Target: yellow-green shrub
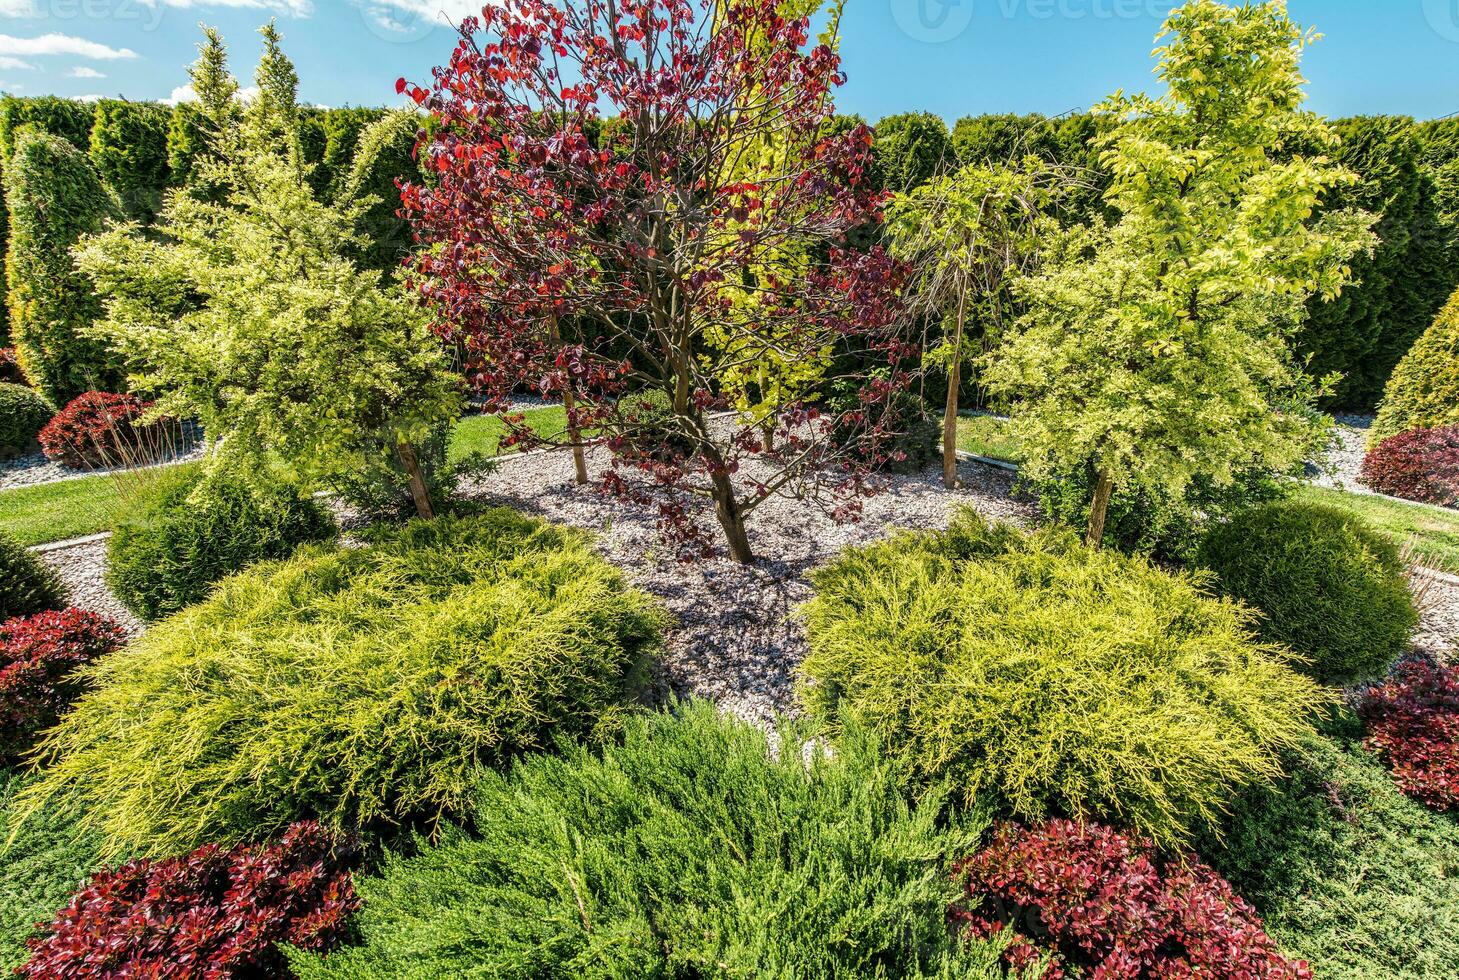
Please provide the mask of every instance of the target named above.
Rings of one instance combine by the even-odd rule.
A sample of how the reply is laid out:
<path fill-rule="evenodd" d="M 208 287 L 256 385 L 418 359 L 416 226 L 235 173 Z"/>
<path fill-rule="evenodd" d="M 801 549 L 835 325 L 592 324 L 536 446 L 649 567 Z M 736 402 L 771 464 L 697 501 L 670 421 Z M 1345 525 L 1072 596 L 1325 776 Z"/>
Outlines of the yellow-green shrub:
<path fill-rule="evenodd" d="M 989 527 L 973 512 L 964 512 L 946 533 L 910 534 L 847 554 L 813 575 L 816 597 L 803 608 L 811 650 L 803 665 L 803 699 L 812 713 L 832 726 L 846 716 L 880 734 L 924 779 L 955 777 L 971 799 L 998 799 L 1004 812 L 1031 821 L 1053 815 L 1106 820 L 1147 834 L 1163 845 L 1183 843 L 1194 828 L 1209 823 L 1240 787 L 1279 773 L 1275 753 L 1310 731 L 1309 717 L 1328 697 L 1315 683 L 1290 668 L 1283 650 L 1257 642 L 1249 632 L 1251 616 L 1242 606 L 1210 597 L 1204 577 L 1168 574 L 1141 560 L 1084 548 L 1073 537 L 1051 531 L 1029 536 L 1007 526 Z"/>
<path fill-rule="evenodd" d="M 266 838 L 298 819 L 316 817 L 349 830 L 417 821 L 429 824 L 462 811 L 477 766 L 501 762 L 525 750 L 550 748 L 558 737 L 595 737 L 612 728 L 636 665 L 655 641 L 661 614 L 589 548 L 584 535 L 496 509 L 471 518 L 443 518 L 381 533 L 368 548 L 305 547 L 287 562 L 261 564 L 222 582 L 206 601 L 156 625 L 140 641 L 86 669 L 89 692 L 41 745 L 49 770 L 24 796 L 29 806 L 63 795 L 84 812 L 84 822 L 105 832 L 110 852 L 180 853 L 202 844 Z"/>

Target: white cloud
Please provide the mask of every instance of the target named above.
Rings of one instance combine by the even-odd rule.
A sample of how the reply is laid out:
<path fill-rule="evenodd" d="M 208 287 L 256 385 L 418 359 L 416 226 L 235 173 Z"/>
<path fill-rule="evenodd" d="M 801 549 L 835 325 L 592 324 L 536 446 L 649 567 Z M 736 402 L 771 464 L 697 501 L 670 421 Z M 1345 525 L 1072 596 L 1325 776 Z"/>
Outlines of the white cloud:
<path fill-rule="evenodd" d="M 362 7 L 368 25 L 379 30 L 387 39 L 392 35 L 410 35 L 419 36 L 433 28 L 453 26 L 466 17 L 480 15 L 485 0 L 357 0 L 357 5 Z"/>
<path fill-rule="evenodd" d="M 101 100 L 105 97 L 95 94 L 89 94 L 76 97 L 75 101 L 86 103 L 93 103 Z"/>
<path fill-rule="evenodd" d="M 35 70 L 34 65 L 19 58 L 8 56 L 0 56 L 0 70 Z"/>
<path fill-rule="evenodd" d="M 168 97 L 160 100 L 164 105 L 175 106 L 180 103 L 196 101 L 196 95 L 192 85 L 188 84 L 173 89 Z M 259 93 L 260 89 L 256 86 L 249 86 L 239 90 L 237 97 L 239 101 L 246 102 L 252 101 Z"/>
<path fill-rule="evenodd" d="M 0 0 L 0 17 L 25 18 L 40 16 L 40 12 L 33 0 Z"/>
<path fill-rule="evenodd" d="M 106 75 L 88 66 L 78 66 L 71 70 L 68 77 L 82 79 L 101 79 L 106 77 Z"/>
<path fill-rule="evenodd" d="M 43 56 L 66 55 L 98 60 L 133 59 L 139 57 L 135 52 L 125 48 L 119 49 L 73 36 L 57 33 L 50 33 L 34 38 L 20 38 L 0 33 L 0 56 Z"/>

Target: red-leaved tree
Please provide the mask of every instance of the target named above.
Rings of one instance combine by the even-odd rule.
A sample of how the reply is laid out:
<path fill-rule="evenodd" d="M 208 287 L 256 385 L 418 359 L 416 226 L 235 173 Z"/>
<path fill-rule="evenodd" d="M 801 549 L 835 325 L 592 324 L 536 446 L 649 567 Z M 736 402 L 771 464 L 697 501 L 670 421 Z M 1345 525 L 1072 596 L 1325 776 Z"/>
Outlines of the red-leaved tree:
<path fill-rule="evenodd" d="M 879 466 L 892 458 L 901 422 L 894 405 L 917 353 L 899 334 L 898 267 L 883 252 L 848 248 L 847 233 L 879 221 L 882 197 L 868 180 L 870 135 L 866 127 L 837 125 L 832 92 L 844 79 L 833 47 L 810 42 L 808 21 L 778 16 L 774 0 L 695 4 L 682 0 L 552 4 L 539 0 L 508 0 L 461 24 L 461 41 L 429 87 L 398 83 L 435 118 L 419 146 L 430 180 L 401 187 L 403 204 L 419 244 L 410 280 L 435 309 L 440 334 L 465 346 L 470 380 L 501 411 L 514 390 L 530 389 L 565 402 L 570 425 L 557 442 L 577 449 L 579 483 L 587 481 L 581 453 L 585 432 L 612 451 L 604 487 L 639 503 L 657 502 L 661 530 L 687 555 L 713 550 L 686 497 L 709 496 L 734 559 L 752 561 L 744 518 L 770 495 L 784 490 L 821 503 L 838 517 L 853 520 Z M 759 427 L 741 427 L 714 415 L 727 404 L 721 381 L 749 364 L 772 361 L 783 374 L 804 366 L 821 380 L 782 396 Z M 822 398 L 833 381 L 860 394 L 848 407 L 832 412 Z M 514 441 L 541 439 L 519 427 Z M 734 481 L 750 456 L 760 461 Z"/>

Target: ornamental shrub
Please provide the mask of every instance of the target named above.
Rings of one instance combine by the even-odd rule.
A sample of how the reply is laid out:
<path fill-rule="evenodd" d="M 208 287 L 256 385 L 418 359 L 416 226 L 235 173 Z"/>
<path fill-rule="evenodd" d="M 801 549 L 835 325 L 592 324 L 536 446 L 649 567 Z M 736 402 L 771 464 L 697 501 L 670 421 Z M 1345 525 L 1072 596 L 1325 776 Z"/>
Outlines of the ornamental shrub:
<path fill-rule="evenodd" d="M 1270 934 L 1289 955 L 1306 959 L 1317 976 L 1334 980 L 1430 980 L 1459 974 L 1459 824 L 1404 797 L 1380 763 L 1358 743 L 1362 733 L 1347 715 L 1336 731 L 1325 737 L 1312 736 L 1282 758 L 1289 776 L 1272 785 L 1255 786 L 1237 800 L 1220 833 L 1199 842 L 1200 853 L 1259 911 Z"/>
<path fill-rule="evenodd" d="M 364 945 L 320 957 L 291 957 L 301 978 L 464 978 L 609 977 L 702 978 L 956 977 L 983 980 L 1002 976 L 996 965 L 1000 944 L 973 941 L 960 951 L 945 924 L 945 909 L 956 893 L 949 871 L 950 857 L 987 823 L 949 824 L 938 818 L 945 790 L 910 806 L 901 793 L 902 772 L 867 739 L 853 734 L 831 756 L 794 729 L 782 732 L 774 750 L 767 734 L 700 703 L 683 706 L 681 715 L 643 714 L 626 723 L 623 740 L 598 753 L 570 746 L 559 756 L 528 755 L 504 775 L 482 775 L 467 831 L 449 831 L 439 845 L 388 863 L 381 875 L 358 882 L 365 906 L 358 922 Z"/>
<path fill-rule="evenodd" d="M 913 112 L 889 116 L 879 121 L 874 129 L 872 155 L 875 178 L 883 189 L 896 193 L 905 193 L 925 183 L 942 170 L 955 169 L 956 159 L 945 122 L 937 114 Z"/>
<path fill-rule="evenodd" d="M 1459 809 L 1459 669 L 1415 660 L 1402 663 L 1386 683 L 1366 691 L 1360 702 L 1360 713 L 1371 732 L 1366 743 L 1391 769 L 1396 783 L 1407 795 L 1441 812 Z"/>
<path fill-rule="evenodd" d="M 802 666 L 802 697 L 810 712 L 834 729 L 844 715 L 881 735 L 919 779 L 955 778 L 969 794 L 1025 821 L 1055 816 L 1117 820 L 1162 845 L 1181 844 L 1194 828 L 1209 822 L 1240 787 L 1280 772 L 1274 754 L 1310 730 L 1309 716 L 1329 699 L 1316 684 L 1290 668 L 1284 651 L 1253 639 L 1247 609 L 1207 595 L 1208 577 L 1170 573 L 1113 552 L 1087 550 L 1068 534 L 1051 531 L 1028 535 L 1006 525 L 989 526 L 974 512 L 965 509 L 946 532 L 909 534 L 845 554 L 812 575 L 816 596 L 803 609 L 811 649 Z"/>
<path fill-rule="evenodd" d="M 30 957 L 26 942 L 65 905 L 91 874 L 102 867 L 99 836 L 78 827 L 75 816 L 58 807 L 46 807 L 22 822 L 15 798 L 23 786 L 34 780 L 0 765 L 0 976 L 8 977 Z"/>
<path fill-rule="evenodd" d="M 306 546 L 288 561 L 258 565 L 223 581 L 205 601 L 153 626 L 141 639 L 87 669 L 91 689 L 41 745 L 40 755 L 50 767 L 26 798 L 32 806 L 72 793 L 89 824 L 105 831 L 111 851 L 172 855 L 209 842 L 226 845 L 275 835 L 296 820 L 316 817 L 342 829 L 369 829 L 417 820 L 430 824 L 463 811 L 474 770 L 569 737 L 598 738 L 614 729 L 635 667 L 656 641 L 661 614 L 591 550 L 587 536 L 496 508 L 468 518 L 446 517 L 373 531 L 369 547 Z"/>
<path fill-rule="evenodd" d="M 1407 582 L 1404 565 L 1393 542 L 1347 511 L 1318 503 L 1291 501 L 1257 507 L 1211 529 L 1202 543 L 1196 560 L 1216 573 L 1223 593 L 1263 611 L 1259 631 L 1268 642 L 1286 645 L 1306 658 L 1305 671 L 1323 683 L 1342 684 L 1382 675 L 1408 647 L 1418 616 Z"/>
<path fill-rule="evenodd" d="M 60 582 L 53 572 L 26 549 L 0 531 L 0 622 L 61 608 L 65 593 Z"/>
<path fill-rule="evenodd" d="M 1459 424 L 1459 291 L 1456 291 L 1428 329 L 1415 343 L 1399 363 L 1388 383 L 1376 418 L 1370 430 L 1370 441 L 1374 443 L 1406 431 L 1422 428 L 1436 428 Z"/>
<path fill-rule="evenodd" d="M 252 485 L 221 473 L 205 478 L 192 471 L 155 497 L 144 511 L 116 527 L 108 545 L 107 583 L 126 607 L 143 620 L 154 621 L 202 600 L 216 581 L 259 561 L 285 559 L 302 543 L 328 540 L 336 531 L 327 511 L 311 498 L 301 498 L 294 488 Z"/>
<path fill-rule="evenodd" d="M 1314 975 L 1305 962 L 1288 962 L 1265 932 L 1255 912 L 1219 875 L 1192 857 L 1183 862 L 1161 860 L 1147 842 L 1131 840 L 1108 827 L 1055 820 L 1033 829 L 1003 824 L 988 845 L 956 867 L 966 895 L 951 915 L 971 937 L 1012 936 L 1004 958 L 1015 976 L 1059 980 L 1063 978 L 1216 977 L 1246 980 L 1309 980 Z"/>
<path fill-rule="evenodd" d="M 182 857 L 153 862 L 141 860 L 95 875 L 30 945 L 33 954 L 17 974 L 34 980 L 67 976 L 196 976 L 216 979 L 287 976 L 281 942 L 303 950 L 328 950 L 345 938 L 348 919 L 358 907 L 350 872 L 357 863 L 358 847 L 310 821 L 291 826 L 277 843 L 226 850 L 211 844 Z"/>
<path fill-rule="evenodd" d="M 1361 477 L 1366 485 L 1377 492 L 1420 502 L 1452 507 L 1459 506 L 1459 424 L 1439 428 L 1412 430 L 1384 440 L 1368 451 L 1362 464 Z"/>
<path fill-rule="evenodd" d="M 140 420 L 151 404 L 131 395 L 91 391 L 71 400 L 38 434 L 41 446 L 48 459 L 74 469 L 116 467 L 146 461 L 154 457 L 164 423 L 142 424 Z"/>
<path fill-rule="evenodd" d="M 82 237 L 102 231 L 107 222 L 120 216 L 119 204 L 104 185 L 84 152 L 64 139 L 32 130 L 22 130 L 3 170 L 5 200 L 10 212 L 10 237 L 6 267 L 12 339 L 25 374 L 54 404 L 63 404 L 87 390 L 116 387 L 122 378 L 105 343 L 88 332 L 102 311 L 94 289 L 73 263 L 71 249 Z"/>
<path fill-rule="evenodd" d="M 0 455 L 18 453 L 29 450 L 35 445 L 38 435 L 54 414 L 54 409 L 39 392 L 20 384 L 0 382 Z"/>
<path fill-rule="evenodd" d="M 116 623 L 90 612 L 72 609 L 62 612 L 46 612 L 0 622 L 0 763 L 15 760 L 30 748 L 39 733 L 53 726 L 83 688 L 76 669 L 121 646 L 125 633 Z"/>

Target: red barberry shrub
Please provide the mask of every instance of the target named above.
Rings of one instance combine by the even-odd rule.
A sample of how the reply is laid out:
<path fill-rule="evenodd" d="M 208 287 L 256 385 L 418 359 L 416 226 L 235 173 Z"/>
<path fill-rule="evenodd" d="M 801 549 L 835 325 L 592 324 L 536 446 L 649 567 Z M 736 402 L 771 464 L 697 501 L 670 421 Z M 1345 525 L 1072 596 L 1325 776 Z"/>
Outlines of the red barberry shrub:
<path fill-rule="evenodd" d="M 1402 792 L 1441 812 L 1459 809 L 1459 668 L 1439 666 L 1415 659 L 1401 664 L 1387 683 L 1367 691 L 1358 707 L 1368 729 L 1367 747 L 1379 755 L 1391 771 Z"/>
<path fill-rule="evenodd" d="M 1183 863 L 1161 863 L 1148 843 L 1133 841 L 1106 827 L 1054 819 L 1034 830 L 1009 823 L 1000 827 L 990 845 L 955 868 L 966 895 L 950 914 L 970 935 L 982 938 L 1011 929 L 1016 933 L 1004 956 L 1012 976 L 1025 980 L 1054 980 L 1074 975 L 1093 980 L 1218 977 L 1228 980 L 1270 980 L 1312 977 L 1305 962 L 1289 962 L 1277 951 L 1253 909 L 1216 873 L 1193 858 Z M 1047 969 L 1038 969 L 1047 956 Z"/>
<path fill-rule="evenodd" d="M 89 391 L 71 401 L 39 433 L 38 438 L 46 458 L 75 469 L 127 465 L 149 456 L 148 449 L 158 441 L 160 425 L 144 426 L 138 424 L 138 420 L 150 405 L 131 395 Z"/>
<path fill-rule="evenodd" d="M 1451 507 L 1459 506 L 1459 424 L 1440 428 L 1411 430 L 1384 440 L 1368 452 L 1362 465 L 1361 478 L 1368 487 L 1380 493 L 1411 500 Z"/>
<path fill-rule="evenodd" d="M 28 384 L 27 380 L 20 368 L 15 348 L 11 347 L 0 347 L 0 383 Z"/>
<path fill-rule="evenodd" d="M 75 608 L 62 612 L 44 612 L 33 616 L 12 619 L 0 625 L 0 761 L 17 758 L 31 747 L 38 734 L 54 725 L 82 688 L 75 678 L 75 669 L 119 647 L 125 639 L 120 627 L 108 619 Z"/>
<path fill-rule="evenodd" d="M 359 859 L 355 841 L 338 838 L 313 821 L 293 824 L 277 843 L 224 849 L 212 844 L 184 856 L 158 861 L 137 860 L 93 877 L 40 935 L 30 940 L 31 958 L 17 973 L 28 978 L 85 977 L 186 977 L 201 980 L 289 976 L 279 942 L 314 951 L 330 950 L 344 938 L 349 918 L 359 905 L 350 874 Z"/>

